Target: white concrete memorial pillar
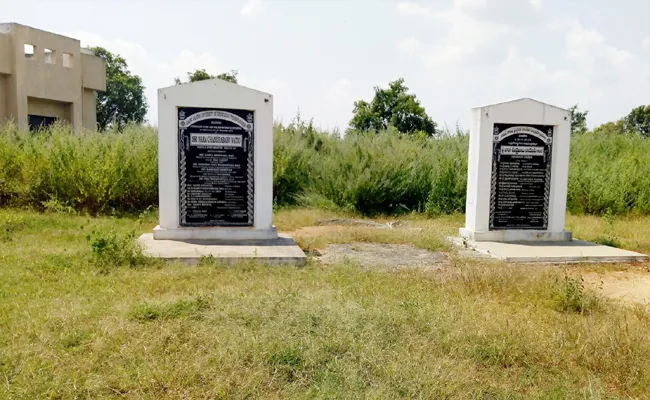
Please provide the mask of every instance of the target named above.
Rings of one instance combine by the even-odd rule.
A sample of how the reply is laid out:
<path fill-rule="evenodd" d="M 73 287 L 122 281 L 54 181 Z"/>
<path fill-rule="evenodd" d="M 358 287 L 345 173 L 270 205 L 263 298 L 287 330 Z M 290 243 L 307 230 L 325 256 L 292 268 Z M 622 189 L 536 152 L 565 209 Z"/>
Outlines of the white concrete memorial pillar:
<path fill-rule="evenodd" d="M 160 224 L 153 231 L 154 240 L 242 240 L 275 239 L 279 236 L 272 223 L 273 181 L 273 101 L 272 95 L 218 79 L 213 79 L 159 89 L 158 95 L 159 206 Z"/>
<path fill-rule="evenodd" d="M 572 233 L 565 231 L 565 219 L 571 131 L 571 112 L 528 98 L 516 100 L 472 109 L 470 136 L 465 227 L 460 229 L 460 236 L 474 242 L 488 241 L 503 242 L 528 241 L 571 241 Z"/>

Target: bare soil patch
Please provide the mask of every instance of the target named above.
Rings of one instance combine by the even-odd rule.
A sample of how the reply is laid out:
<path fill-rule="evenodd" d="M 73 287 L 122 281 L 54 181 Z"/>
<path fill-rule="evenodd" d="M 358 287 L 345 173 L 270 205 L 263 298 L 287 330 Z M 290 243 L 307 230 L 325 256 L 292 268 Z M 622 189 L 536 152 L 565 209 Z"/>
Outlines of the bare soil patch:
<path fill-rule="evenodd" d="M 357 263 L 363 267 L 368 268 L 383 267 L 393 269 L 413 268 L 430 269 L 439 269 L 448 264 L 448 259 L 446 255 L 441 252 L 434 252 L 423 249 L 416 248 L 410 245 L 396 244 L 358 243 L 353 243 L 349 244 L 334 244 L 328 245 L 326 249 L 318 259 L 325 264 L 334 264 L 348 261 Z"/>
<path fill-rule="evenodd" d="M 604 296 L 629 304 L 642 304 L 650 307 L 650 272 L 632 271 L 610 271 L 606 273 L 596 273 L 594 272 L 586 274 L 583 277 L 586 283 Z"/>

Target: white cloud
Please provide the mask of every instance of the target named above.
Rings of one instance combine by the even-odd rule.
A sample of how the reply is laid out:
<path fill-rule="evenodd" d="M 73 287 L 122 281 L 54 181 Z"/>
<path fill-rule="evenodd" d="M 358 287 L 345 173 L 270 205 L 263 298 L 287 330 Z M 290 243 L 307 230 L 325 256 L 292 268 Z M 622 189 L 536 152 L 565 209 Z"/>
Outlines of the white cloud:
<path fill-rule="evenodd" d="M 346 128 L 352 116 L 353 102 L 361 97 L 353 92 L 353 85 L 350 79 L 346 78 L 341 78 L 323 86 L 322 90 L 315 99 L 303 99 L 300 108 L 303 118 L 306 119 L 316 116 L 315 122 L 317 126 L 323 129 L 330 130 L 337 128 L 342 129 Z"/>
<path fill-rule="evenodd" d="M 530 0 L 529 2 L 531 6 L 535 9 L 541 9 L 542 7 L 542 0 Z"/>
<path fill-rule="evenodd" d="M 406 1 L 398 3 L 397 8 L 398 13 L 408 16 L 428 16 L 434 12 L 429 8 L 413 2 Z"/>
<path fill-rule="evenodd" d="M 259 16 L 265 13 L 266 9 L 266 3 L 262 0 L 248 0 L 241 9 L 240 12 L 241 15 L 246 18 L 254 18 Z"/>
<path fill-rule="evenodd" d="M 649 36 L 645 38 L 642 43 L 642 46 L 646 51 L 650 51 L 650 36 Z"/>
<path fill-rule="evenodd" d="M 398 48 L 401 52 L 408 53 L 414 53 L 418 51 L 420 47 L 420 43 L 419 40 L 414 37 L 411 37 L 404 39 L 398 43 Z"/>
<path fill-rule="evenodd" d="M 187 50 L 181 50 L 169 63 L 157 59 L 146 51 L 144 47 L 138 44 L 119 39 L 113 40 L 108 40 L 92 33 L 81 31 L 67 35 L 81 40 L 82 46 L 101 46 L 114 53 L 120 55 L 127 60 L 129 70 L 142 78 L 149 107 L 147 118 L 149 122 L 154 124 L 158 121 L 157 110 L 157 89 L 174 85 L 174 78 L 186 79 L 186 74 L 197 69 L 204 69 L 210 73 L 215 74 L 230 70 L 214 55 L 206 52 L 195 54 Z"/>

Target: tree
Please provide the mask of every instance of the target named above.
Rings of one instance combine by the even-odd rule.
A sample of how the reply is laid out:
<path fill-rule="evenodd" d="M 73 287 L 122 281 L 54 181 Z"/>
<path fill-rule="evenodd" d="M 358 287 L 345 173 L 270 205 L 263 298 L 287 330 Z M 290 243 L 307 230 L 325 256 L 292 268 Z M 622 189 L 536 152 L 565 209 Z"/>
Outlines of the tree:
<path fill-rule="evenodd" d="M 645 137 L 650 137 L 650 105 L 643 106 L 643 105 L 633 109 L 627 116 L 622 119 L 624 133 L 631 133 L 636 132 L 640 134 Z"/>
<path fill-rule="evenodd" d="M 569 110 L 571 114 L 571 134 L 583 134 L 587 132 L 587 128 L 586 119 L 588 111 L 582 111 L 582 112 L 578 110 L 578 105 L 573 105 Z"/>
<path fill-rule="evenodd" d="M 233 83 L 238 84 L 237 79 L 238 71 L 234 70 L 214 76 L 210 74 L 204 69 L 198 69 L 193 72 L 187 72 L 188 82 L 182 82 L 179 78 L 175 78 L 175 84 L 178 85 L 183 83 L 187 83 L 194 82 L 211 79 L 221 79 Z"/>
<path fill-rule="evenodd" d="M 623 124 L 621 120 L 614 122 L 609 122 L 602 124 L 594 129 L 592 133 L 599 134 L 618 134 L 616 135 L 625 134 Z"/>
<path fill-rule="evenodd" d="M 350 122 L 350 127 L 357 130 L 383 130 L 391 126 L 395 127 L 401 133 L 408 134 L 423 132 L 430 136 L 436 134 L 436 124 L 427 114 L 414 94 L 408 93 L 409 88 L 404 85 L 404 78 L 389 83 L 388 89 L 374 88 L 375 94 L 373 100 L 369 103 L 363 100 L 359 100 L 354 103 L 353 117 Z"/>
<path fill-rule="evenodd" d="M 137 75 L 132 75 L 124 58 L 101 47 L 95 47 L 90 49 L 95 55 L 103 59 L 106 64 L 106 92 L 97 92 L 97 123 L 99 131 L 111 127 L 115 127 L 120 131 L 128 122 L 140 123 L 144 122 L 148 107 L 141 78 Z"/>

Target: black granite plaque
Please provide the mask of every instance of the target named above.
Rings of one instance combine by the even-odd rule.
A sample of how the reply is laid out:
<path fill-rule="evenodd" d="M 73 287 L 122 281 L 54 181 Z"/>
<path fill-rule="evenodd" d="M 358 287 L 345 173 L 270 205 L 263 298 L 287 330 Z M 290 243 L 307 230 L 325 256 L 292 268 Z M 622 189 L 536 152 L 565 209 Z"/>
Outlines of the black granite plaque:
<path fill-rule="evenodd" d="M 548 226 L 549 199 L 551 180 L 553 125 L 502 124 L 495 123 L 493 133 L 493 145 L 489 229 L 494 230 L 512 229 L 519 230 L 546 230 Z"/>
<path fill-rule="evenodd" d="M 180 226 L 252 226 L 254 206 L 253 142 L 254 138 L 254 111 L 244 110 L 178 107 L 179 133 L 179 184 Z"/>

